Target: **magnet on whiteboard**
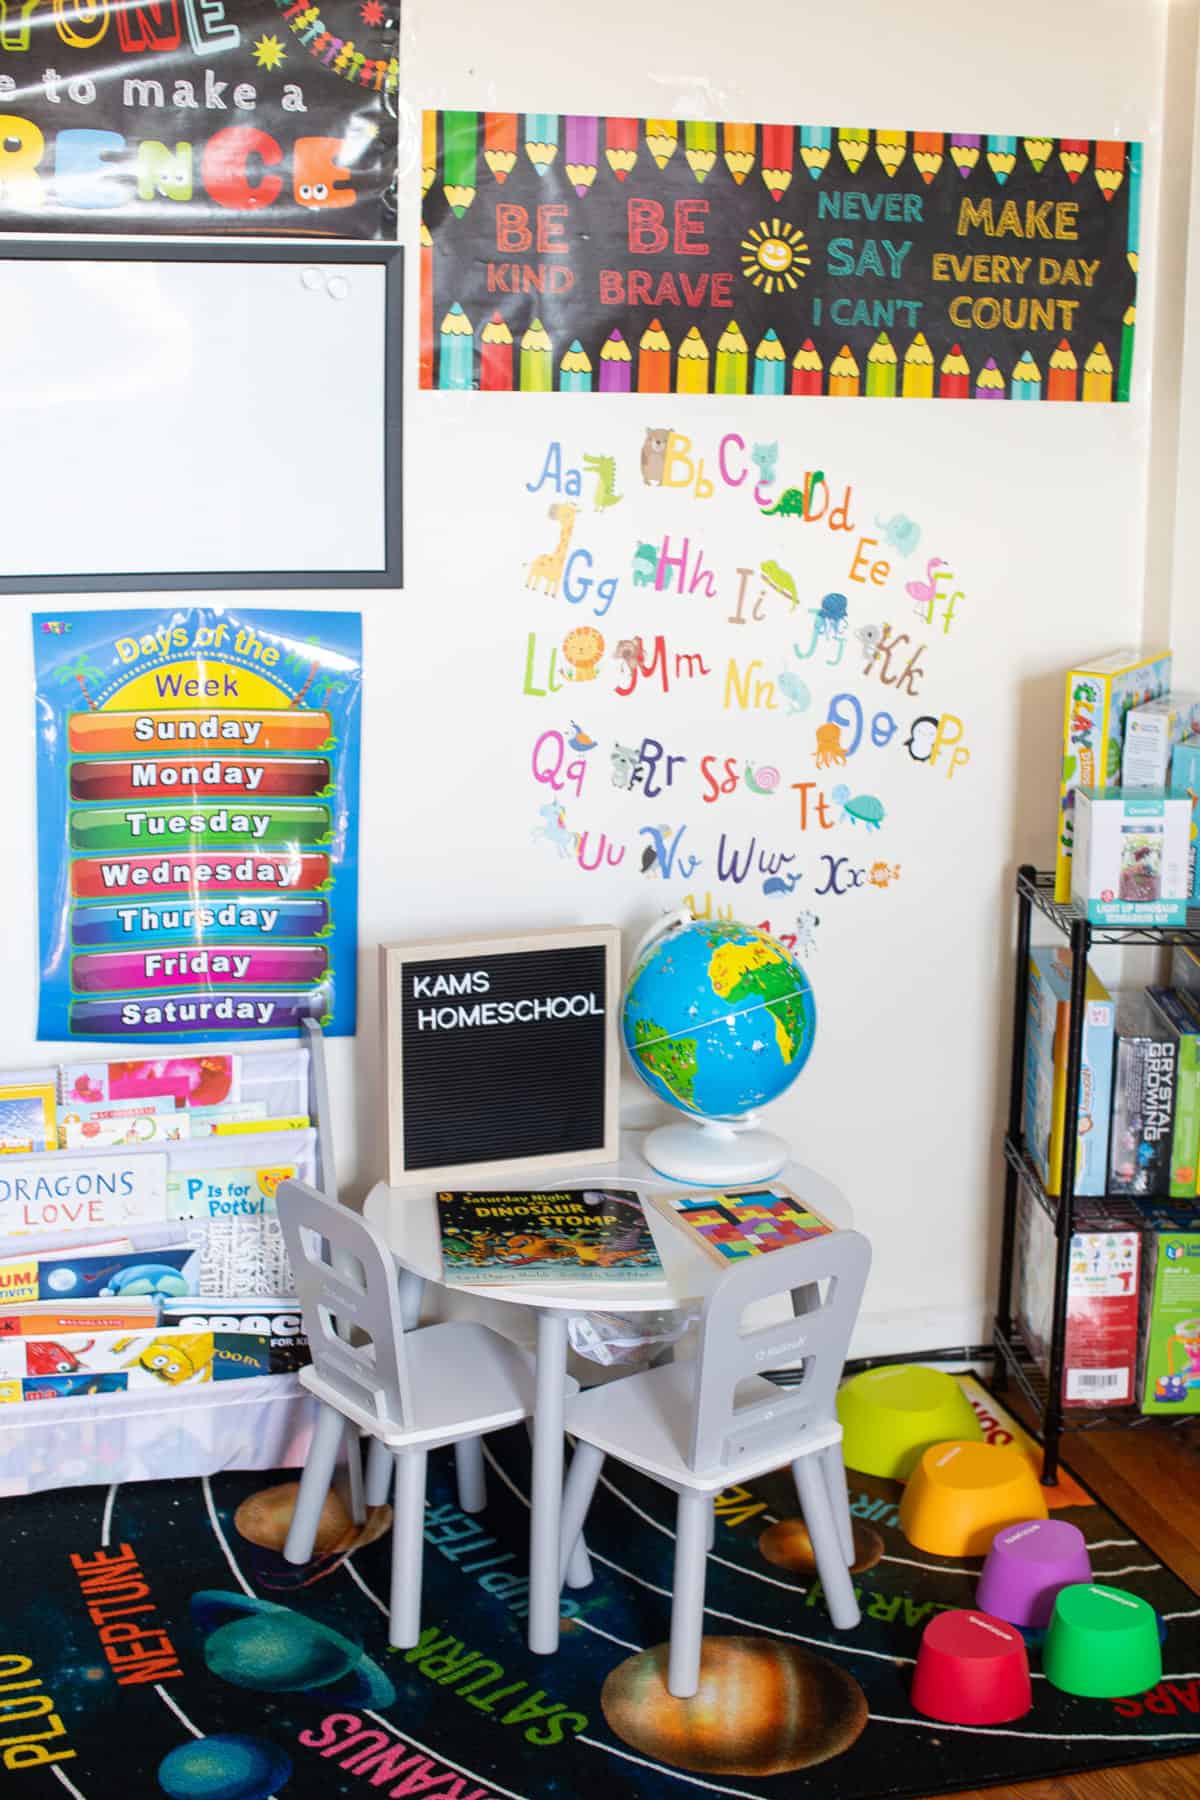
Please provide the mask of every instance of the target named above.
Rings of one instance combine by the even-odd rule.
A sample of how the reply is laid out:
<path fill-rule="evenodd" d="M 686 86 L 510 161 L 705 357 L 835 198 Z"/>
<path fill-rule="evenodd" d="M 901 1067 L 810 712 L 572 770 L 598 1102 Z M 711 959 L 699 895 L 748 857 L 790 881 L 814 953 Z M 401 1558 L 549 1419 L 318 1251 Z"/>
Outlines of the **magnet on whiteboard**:
<path fill-rule="evenodd" d="M 327 281 L 327 292 L 330 298 L 336 300 L 342 300 L 348 297 L 350 290 L 350 285 L 348 279 L 341 275 L 334 275 Z"/>
<path fill-rule="evenodd" d="M 316 267 L 310 267 L 303 270 L 301 274 L 301 283 L 308 292 L 318 292 L 325 284 L 325 277 L 323 271 Z"/>

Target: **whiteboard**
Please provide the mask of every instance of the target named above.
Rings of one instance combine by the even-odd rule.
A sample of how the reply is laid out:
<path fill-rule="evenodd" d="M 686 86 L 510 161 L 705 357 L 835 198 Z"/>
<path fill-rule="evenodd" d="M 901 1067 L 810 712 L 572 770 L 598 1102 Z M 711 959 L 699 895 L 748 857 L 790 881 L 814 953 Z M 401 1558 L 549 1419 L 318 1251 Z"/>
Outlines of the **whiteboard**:
<path fill-rule="evenodd" d="M 48 244 L 7 246 L 0 260 L 0 340 L 5 346 L 5 378 L 0 387 L 0 590 L 34 592 L 233 587 L 380 586 L 400 583 L 401 481 L 400 469 L 402 253 L 396 245 L 343 247 L 333 261 L 316 260 L 308 248 Z"/>

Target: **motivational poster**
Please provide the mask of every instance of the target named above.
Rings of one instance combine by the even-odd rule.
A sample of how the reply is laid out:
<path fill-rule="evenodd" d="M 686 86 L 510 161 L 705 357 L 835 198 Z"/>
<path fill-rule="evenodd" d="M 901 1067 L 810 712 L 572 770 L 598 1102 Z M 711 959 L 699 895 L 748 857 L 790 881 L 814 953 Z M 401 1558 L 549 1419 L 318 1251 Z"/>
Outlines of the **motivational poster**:
<path fill-rule="evenodd" d="M 33 616 L 37 692 L 40 986 L 38 1037 L 170 1042 L 291 1035 L 311 1016 L 331 1035 L 354 1034 L 356 993 L 357 842 L 361 620 L 357 613 L 166 607 Z"/>
<path fill-rule="evenodd" d="M 0 8 L 0 231 L 232 234 L 367 239 L 394 237 L 398 0 L 116 0 L 27 1 Z"/>
<path fill-rule="evenodd" d="M 1132 381 L 1142 146 L 1121 141 L 707 121 L 448 111 L 424 114 L 420 381 L 441 390 L 1091 401 L 1128 400 Z"/>

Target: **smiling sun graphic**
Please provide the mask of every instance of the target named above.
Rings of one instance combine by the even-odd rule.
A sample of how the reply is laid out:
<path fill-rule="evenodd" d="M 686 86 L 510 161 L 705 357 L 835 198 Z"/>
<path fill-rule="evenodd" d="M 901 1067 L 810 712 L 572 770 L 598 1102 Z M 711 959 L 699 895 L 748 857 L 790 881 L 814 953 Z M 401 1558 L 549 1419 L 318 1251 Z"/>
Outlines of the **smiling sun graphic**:
<path fill-rule="evenodd" d="M 773 219 L 769 221 L 763 220 L 748 230 L 741 243 L 743 275 L 755 286 L 763 288 L 768 295 L 785 288 L 794 289 L 807 274 L 811 261 L 804 232 L 800 227 Z"/>

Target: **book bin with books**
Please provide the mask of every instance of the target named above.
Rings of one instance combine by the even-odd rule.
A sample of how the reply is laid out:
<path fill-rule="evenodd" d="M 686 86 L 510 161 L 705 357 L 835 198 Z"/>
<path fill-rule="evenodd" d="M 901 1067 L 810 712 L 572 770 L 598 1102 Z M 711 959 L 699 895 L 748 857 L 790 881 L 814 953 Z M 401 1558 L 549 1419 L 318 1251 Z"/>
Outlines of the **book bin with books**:
<path fill-rule="evenodd" d="M 296 1376 L 309 1354 L 275 1211 L 274 1194 L 281 1181 L 294 1175 L 335 1196 L 323 1038 L 316 1022 L 306 1022 L 298 1042 L 182 1050 L 123 1061 L 65 1062 L 60 1068 L 0 1077 L 0 1497 L 48 1489 L 301 1464 L 310 1435 L 312 1406 Z"/>

